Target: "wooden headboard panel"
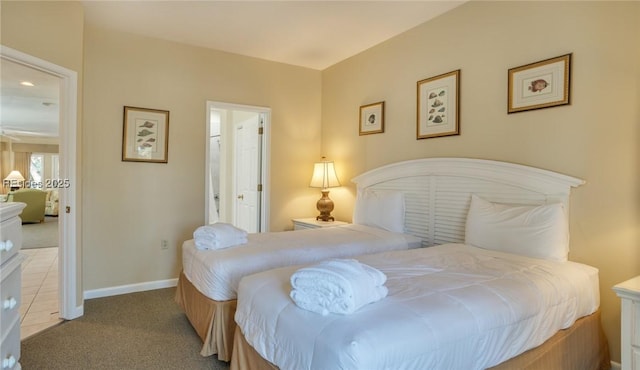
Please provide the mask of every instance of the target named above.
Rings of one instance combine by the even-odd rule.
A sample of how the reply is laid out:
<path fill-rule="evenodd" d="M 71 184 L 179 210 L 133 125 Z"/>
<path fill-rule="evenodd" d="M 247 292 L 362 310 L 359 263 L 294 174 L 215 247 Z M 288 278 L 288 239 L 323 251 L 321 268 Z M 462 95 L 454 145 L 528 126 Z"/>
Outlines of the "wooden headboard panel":
<path fill-rule="evenodd" d="M 405 196 L 405 232 L 422 238 L 424 247 L 446 243 L 459 243 L 464 241 L 465 221 L 472 193 L 494 202 L 517 204 L 533 204 L 563 203 L 568 217 L 570 189 L 584 183 L 583 180 L 557 173 L 532 167 L 497 161 L 462 158 L 426 158 L 395 163 L 371 170 L 352 179 L 359 192 L 365 189 L 402 191 Z"/>

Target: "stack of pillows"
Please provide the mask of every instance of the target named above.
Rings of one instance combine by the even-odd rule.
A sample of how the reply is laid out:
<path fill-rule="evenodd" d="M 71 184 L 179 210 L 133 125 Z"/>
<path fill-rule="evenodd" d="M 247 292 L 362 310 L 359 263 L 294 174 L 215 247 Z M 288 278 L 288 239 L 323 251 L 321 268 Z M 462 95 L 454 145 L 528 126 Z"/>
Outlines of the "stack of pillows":
<path fill-rule="evenodd" d="M 470 207 L 467 215 L 465 231 L 465 243 L 476 247 L 543 259 L 563 262 L 568 260 L 569 246 L 569 229 L 568 220 L 562 203 L 555 203 L 540 205 L 512 205 L 490 202 L 476 195 L 472 195 Z"/>
<path fill-rule="evenodd" d="M 401 191 L 383 190 L 374 191 L 370 190 L 365 190 L 357 193 L 353 216 L 353 223 L 356 224 L 380 228 L 388 231 L 402 233 L 404 232 L 405 212 L 405 204 L 404 195 Z"/>

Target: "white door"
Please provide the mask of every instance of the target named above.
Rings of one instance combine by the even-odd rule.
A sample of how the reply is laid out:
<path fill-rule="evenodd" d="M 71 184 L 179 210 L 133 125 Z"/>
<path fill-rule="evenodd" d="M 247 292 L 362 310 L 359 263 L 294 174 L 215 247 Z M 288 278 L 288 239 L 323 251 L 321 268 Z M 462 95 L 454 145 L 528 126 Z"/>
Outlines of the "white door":
<path fill-rule="evenodd" d="M 256 113 L 249 118 L 238 123 L 234 124 L 235 154 L 235 172 L 234 176 L 235 200 L 235 216 L 234 225 L 251 233 L 260 232 L 260 212 L 261 186 L 260 182 L 261 176 L 261 115 Z"/>
<path fill-rule="evenodd" d="M 269 178 L 270 108 L 209 101 L 207 105 L 206 145 L 205 208 L 205 221 L 209 223 L 216 221 L 209 212 L 213 201 L 218 204 L 219 221 L 231 223 L 248 231 L 259 232 L 269 230 Z M 219 162 L 215 166 L 211 153 L 213 145 L 209 139 L 215 133 L 210 124 L 217 116 L 220 121 L 220 152 Z M 219 199 L 209 192 L 214 176 L 218 176 L 219 187 Z"/>

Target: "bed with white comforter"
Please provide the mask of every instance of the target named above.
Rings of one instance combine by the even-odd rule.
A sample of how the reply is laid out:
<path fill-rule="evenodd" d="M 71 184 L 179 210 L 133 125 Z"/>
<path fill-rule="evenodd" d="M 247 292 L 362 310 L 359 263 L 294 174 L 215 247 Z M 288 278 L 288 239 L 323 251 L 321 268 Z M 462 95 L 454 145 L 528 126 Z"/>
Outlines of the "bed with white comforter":
<path fill-rule="evenodd" d="M 181 306 L 190 322 L 202 340 L 203 346 L 200 352 L 203 356 L 217 354 L 219 360 L 230 361 L 232 353 L 232 344 L 235 328 L 234 317 L 238 285 L 241 278 L 247 275 L 279 267 L 316 262 L 328 258 L 340 258 L 392 250 L 401 250 L 420 247 L 423 243 L 420 238 L 407 234 L 385 230 L 381 228 L 355 224 L 336 227 L 250 234 L 246 237 L 248 242 L 223 249 L 213 250 L 201 250 L 196 247 L 193 239 L 183 242 L 183 270 L 179 278 L 175 301 Z"/>
<path fill-rule="evenodd" d="M 586 265 L 569 261 L 546 260 L 478 248 L 463 244 L 447 244 L 434 247 L 356 257 L 358 261 L 378 269 L 387 275 L 388 296 L 349 315 L 331 314 L 324 316 L 298 308 L 290 297 L 290 277 L 300 266 L 286 267 L 249 276 L 241 280 L 235 319 L 245 339 L 262 358 L 282 369 L 484 369 L 498 364 L 542 343 L 561 329 L 570 327 L 579 318 L 594 313 L 599 306 L 598 269 Z"/>
<path fill-rule="evenodd" d="M 236 299 L 237 290 L 240 279 L 247 275 L 278 267 L 314 262 L 329 258 L 339 258 L 395 250 L 400 250 L 421 247 L 421 239 L 410 235 L 362 225 L 352 224 L 330 228 L 308 229 L 291 232 L 274 232 L 249 234 L 247 243 L 220 250 L 201 250 L 196 248 L 192 239 L 183 243 L 183 273 L 200 292 L 213 300 L 222 301 Z"/>

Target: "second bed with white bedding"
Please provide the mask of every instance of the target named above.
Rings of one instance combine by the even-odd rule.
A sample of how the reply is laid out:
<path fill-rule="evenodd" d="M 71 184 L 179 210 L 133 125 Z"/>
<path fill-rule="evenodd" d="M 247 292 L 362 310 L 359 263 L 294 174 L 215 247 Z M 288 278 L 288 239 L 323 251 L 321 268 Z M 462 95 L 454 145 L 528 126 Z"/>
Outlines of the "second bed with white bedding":
<path fill-rule="evenodd" d="M 386 251 L 417 248 L 421 246 L 421 239 L 407 234 L 397 233 L 362 225 L 351 224 L 332 228 L 302 230 L 293 232 L 277 232 L 249 234 L 247 243 L 220 250 L 200 250 L 196 248 L 193 239 L 183 243 L 183 270 L 185 275 L 200 292 L 213 300 L 220 301 L 236 299 L 237 290 L 240 279 L 247 275 L 279 267 L 319 261 L 329 257 L 340 258 Z"/>
<path fill-rule="evenodd" d="M 595 312 L 599 306 L 598 269 L 574 262 L 556 262 L 491 251 L 460 244 L 448 244 L 442 246 L 356 257 L 358 261 L 376 268 L 387 275 L 388 296 L 349 315 L 331 314 L 324 316 L 300 309 L 290 298 L 290 277 L 300 266 L 286 267 L 249 276 L 240 282 L 236 320 L 246 340 L 263 358 L 282 369 L 375 369 L 379 368 L 410 369 L 482 369 L 496 365 L 542 343 L 561 329 L 570 327 L 577 319 Z"/>

